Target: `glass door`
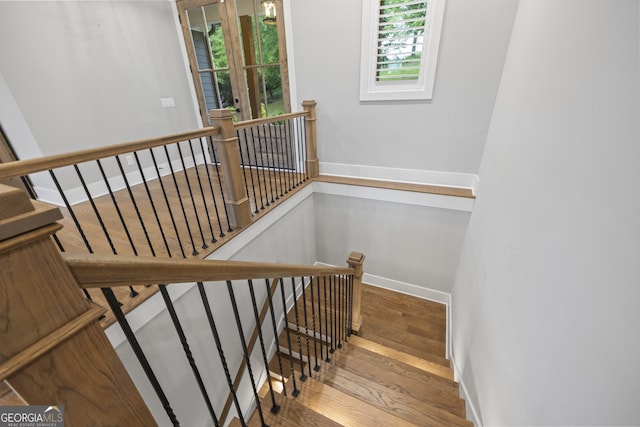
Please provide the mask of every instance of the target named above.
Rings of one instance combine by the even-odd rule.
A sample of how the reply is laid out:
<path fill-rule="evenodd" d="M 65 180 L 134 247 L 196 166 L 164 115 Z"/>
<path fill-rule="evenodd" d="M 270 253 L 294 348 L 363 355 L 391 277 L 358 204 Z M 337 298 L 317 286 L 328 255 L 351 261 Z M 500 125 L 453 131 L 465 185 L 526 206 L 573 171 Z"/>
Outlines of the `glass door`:
<path fill-rule="evenodd" d="M 246 120 L 290 112 L 286 52 L 282 19 L 282 0 L 273 1 L 257 0 L 184 0 L 177 3 L 202 117 L 205 125 L 209 125 L 208 112 L 212 109 L 227 108 L 234 112 L 234 120 Z"/>

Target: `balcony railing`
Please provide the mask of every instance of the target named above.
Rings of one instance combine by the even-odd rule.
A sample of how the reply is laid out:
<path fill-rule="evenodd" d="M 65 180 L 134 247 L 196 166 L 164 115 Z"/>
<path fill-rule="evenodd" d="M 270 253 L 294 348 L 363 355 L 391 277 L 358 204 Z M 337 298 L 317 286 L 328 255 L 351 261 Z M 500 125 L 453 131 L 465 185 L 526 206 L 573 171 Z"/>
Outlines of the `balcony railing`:
<path fill-rule="evenodd" d="M 276 203 L 303 186 L 317 174 L 317 159 L 315 145 L 315 101 L 304 101 L 304 112 L 233 124 L 231 113 L 226 110 L 212 110 L 211 115 L 214 126 L 189 132 L 47 157 L 0 164 L 0 179 L 17 178 L 31 180 L 35 191 L 31 198 L 61 206 L 65 227 L 54 235 L 55 242 L 62 252 L 188 258 L 204 258 L 220 245 L 259 217 Z M 129 310 L 156 288 L 129 287 L 127 292 L 119 291 L 116 298 Z M 105 304 L 100 293 L 85 290 L 86 297 Z"/>

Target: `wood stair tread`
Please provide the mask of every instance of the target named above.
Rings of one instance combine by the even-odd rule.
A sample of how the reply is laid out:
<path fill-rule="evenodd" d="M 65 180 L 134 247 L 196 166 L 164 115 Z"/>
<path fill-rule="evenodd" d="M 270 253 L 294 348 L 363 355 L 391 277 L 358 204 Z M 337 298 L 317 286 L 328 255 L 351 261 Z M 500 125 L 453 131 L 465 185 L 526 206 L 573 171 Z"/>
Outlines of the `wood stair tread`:
<path fill-rule="evenodd" d="M 275 398 L 280 408 L 279 412 L 275 414 L 270 411 L 271 403 L 269 398 L 262 400 L 263 414 L 266 423 L 271 427 L 298 427 L 302 426 L 309 427 L 339 427 L 339 424 L 317 412 L 300 403 L 297 399 L 290 396 L 286 397 L 280 394 Z M 259 415 L 256 410 L 247 424 L 252 427 L 261 427 Z"/>
<path fill-rule="evenodd" d="M 377 426 L 410 427 L 416 425 L 373 406 L 367 404 L 356 398 L 312 378 L 308 378 L 304 383 L 299 384 L 300 393 L 295 401 L 331 420 L 341 426 Z"/>
<path fill-rule="evenodd" d="M 414 356 L 440 365 L 444 367 L 450 368 L 451 364 L 449 360 L 441 356 L 422 351 L 418 351 L 413 347 L 385 337 L 377 336 L 373 336 L 367 332 L 365 327 L 365 332 L 361 328 L 359 336 L 382 345 Z"/>
<path fill-rule="evenodd" d="M 458 416 L 464 417 L 466 409 L 464 402 L 459 396 L 458 384 L 449 379 L 438 376 L 406 364 L 356 346 L 348 345 L 340 351 L 333 354 L 332 364 L 371 381 L 376 382 L 392 390 L 402 390 L 406 395 L 421 399 L 435 406 L 446 409 Z"/>
<path fill-rule="evenodd" d="M 428 399 L 420 399 L 407 394 L 404 390 L 391 389 L 373 381 L 368 380 L 338 366 L 329 365 L 323 368 L 315 378 L 332 387 L 351 396 L 355 397 L 368 404 L 417 425 L 442 426 L 460 426 L 467 427 L 473 425 L 465 418 L 450 412 L 449 408 L 439 407 L 428 403 Z"/>
<path fill-rule="evenodd" d="M 349 345 L 360 347 L 367 350 L 393 359 L 422 370 L 448 379 L 454 381 L 454 375 L 453 369 L 431 361 L 417 357 L 412 355 L 358 336 L 352 335 L 349 339 Z"/>

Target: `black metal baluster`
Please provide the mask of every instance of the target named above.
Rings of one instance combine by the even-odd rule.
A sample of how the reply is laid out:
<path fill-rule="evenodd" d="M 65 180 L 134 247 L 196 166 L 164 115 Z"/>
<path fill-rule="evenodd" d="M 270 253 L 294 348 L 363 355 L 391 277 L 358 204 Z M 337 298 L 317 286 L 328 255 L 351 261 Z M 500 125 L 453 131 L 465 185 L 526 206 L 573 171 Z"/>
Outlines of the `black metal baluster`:
<path fill-rule="evenodd" d="M 320 370 L 320 367 L 318 363 L 317 339 L 316 332 L 315 308 L 314 297 L 314 290 L 313 285 L 314 279 L 318 279 L 310 276 L 310 285 L 309 283 L 311 299 L 312 323 L 313 336 L 314 350 L 314 356 L 315 364 L 314 369 L 316 372 Z M 321 354 L 322 352 L 322 346 L 321 348 Z M 319 356 L 322 357 L 322 354 Z"/>
<path fill-rule="evenodd" d="M 321 295 L 321 284 L 320 286 L 321 277 L 318 275 L 316 283 L 317 294 L 318 310 L 318 323 L 319 329 L 320 351 L 320 359 L 325 360 L 324 353 L 324 341 L 322 331 L 323 333 L 322 326 L 322 318 Z"/>
<path fill-rule="evenodd" d="M 269 156 L 268 139 L 267 134 L 265 128 L 265 124 L 262 124 L 263 135 L 265 140 L 265 151 L 264 155 L 266 155 L 267 165 L 267 173 L 269 181 L 269 185 L 271 196 L 271 203 L 275 202 L 274 198 L 277 199 L 277 193 L 274 194 L 273 186 L 272 173 L 271 168 L 269 162 Z M 261 152 L 261 158 L 263 153 Z M 264 160 L 263 163 L 264 165 Z"/>
<path fill-rule="evenodd" d="M 249 279 L 248 282 L 254 315 L 256 323 L 261 351 L 265 368 L 267 372 L 267 380 L 269 388 L 270 396 L 272 401 L 272 405 L 271 412 L 275 414 L 279 412 L 280 406 L 276 404 L 275 396 L 272 383 L 272 379 L 269 373 L 269 365 L 267 357 L 266 352 L 262 330 L 262 326 L 259 313 L 258 314 L 257 304 L 254 287 L 251 279 Z"/>
<path fill-rule="evenodd" d="M 128 179 L 125 172 L 121 161 L 119 155 L 116 155 L 115 158 L 117 164 L 124 181 L 126 189 L 133 206 L 147 242 L 151 250 L 152 256 L 155 256 L 155 252 L 146 226 L 135 198 L 131 187 Z M 134 249 L 134 254 L 138 255 L 138 254 L 134 245 L 132 245 L 133 251 Z M 144 175 L 142 175 L 142 179 L 144 180 Z"/>
<path fill-rule="evenodd" d="M 216 346 L 225 375 L 230 392 L 231 393 L 238 417 L 242 425 L 246 427 L 246 425 L 233 383 L 224 353 L 218 331 L 204 287 L 203 282 L 197 282 L 197 286 L 199 290 L 201 298 L 209 324 Z"/>
<path fill-rule="evenodd" d="M 301 126 L 302 118 L 298 117 L 296 120 L 296 125 L 295 129 L 296 133 L 296 157 L 297 169 L 300 168 L 299 172 L 298 183 L 301 184 L 304 180 L 304 173 L 305 165 L 302 151 L 301 147 L 302 143 L 302 131 Z"/>
<path fill-rule="evenodd" d="M 293 189 L 291 172 L 290 153 L 290 145 L 289 147 L 290 139 L 289 127 L 290 125 L 290 119 L 287 119 L 282 127 L 282 130 L 284 134 L 283 141 L 285 154 L 286 168 L 286 185 L 289 192 Z"/>
<path fill-rule="evenodd" d="M 351 336 L 352 332 L 353 318 L 353 283 L 354 277 L 353 275 L 349 275 L 349 281 L 348 285 L 349 285 L 348 293 L 349 297 L 348 312 L 348 336 Z"/>
<path fill-rule="evenodd" d="M 178 151 L 179 156 L 181 163 L 186 184 L 192 204 L 193 209 L 193 213 L 195 217 L 199 232 L 201 236 L 202 244 L 202 249 L 207 249 L 208 247 L 207 243 L 206 243 L 200 219 L 193 194 L 191 183 L 188 175 L 188 171 L 185 163 L 184 158 L 181 147 L 181 143 L 176 143 Z M 186 213 L 185 215 L 185 221 L 187 221 Z M 194 168 L 195 166 L 195 157 L 194 159 Z M 205 205 L 206 208 L 206 202 Z"/>
<path fill-rule="evenodd" d="M 304 177 L 303 181 L 309 180 L 308 171 L 306 164 L 307 159 L 306 144 L 306 120 L 303 115 L 301 118 L 301 136 L 300 140 L 301 144 L 302 163 L 304 172 Z"/>
<path fill-rule="evenodd" d="M 220 190 L 222 196 L 224 209 L 227 220 L 228 228 L 228 232 L 232 231 L 231 225 L 229 220 L 229 216 L 226 204 L 226 199 L 224 195 L 224 190 L 222 184 L 216 153 L 214 148 L 213 142 L 209 136 L 209 140 L 212 148 L 211 153 L 213 157 Z"/>
<path fill-rule="evenodd" d="M 75 170 L 77 175 L 79 178 L 84 191 L 87 196 L 88 200 L 90 203 L 108 242 L 113 253 L 115 254 L 117 253 L 114 246 L 110 236 L 106 229 L 106 227 L 98 211 L 94 201 L 78 167 L 75 163 L 73 166 Z"/>
<path fill-rule="evenodd" d="M 328 354 L 334 352 L 329 350 L 332 349 L 332 342 L 330 337 L 329 326 L 329 319 L 327 307 L 327 291 L 326 276 L 324 276 L 323 279 L 324 302 L 325 332 L 325 337 L 327 346 L 326 353 L 326 357 L 325 362 L 330 362 L 331 360 Z"/>
<path fill-rule="evenodd" d="M 214 422 L 215 427 L 220 425 L 220 424 L 198 368 L 192 353 L 185 334 L 165 285 L 159 283 L 159 289 L 173 323 L 186 356 L 202 395 L 208 410 Z M 125 181 L 125 184 L 139 221 L 143 229 L 152 256 L 156 256 L 155 250 L 148 233 L 136 201 L 133 194 L 129 183 L 124 172 L 120 159 L 116 156 L 117 162 Z M 167 253 L 171 258 L 171 251 L 163 233 L 163 238 Z M 160 223 L 155 207 L 152 205 L 158 226 Z M 149 196 L 148 187 L 145 181 L 145 185 Z M 141 167 L 139 161 L 137 166 Z M 144 181 L 144 173 L 142 176 Z"/>
<path fill-rule="evenodd" d="M 88 199 L 97 218 L 103 232 L 106 238 L 111 249 L 113 254 L 117 254 L 116 249 L 112 241 L 105 224 L 90 193 L 87 185 L 81 173 L 77 164 L 72 165 L 79 179 L 85 193 Z"/>
<path fill-rule="evenodd" d="M 251 186 L 254 198 L 255 208 L 254 212 L 256 215 L 259 211 L 258 206 L 258 195 L 257 197 L 253 173 L 253 169 L 251 163 L 251 159 L 249 147 L 247 137 L 248 139 L 247 133 L 247 129 L 244 127 L 243 132 L 245 145 L 247 156 Z M 240 144 L 240 137 L 239 142 Z M 246 182 L 246 175 L 245 180 Z"/>
<path fill-rule="evenodd" d="M 136 257 L 138 254 L 136 248 L 130 233 L 116 199 L 113 191 L 103 168 L 100 159 L 95 159 L 108 191 L 109 195 L 116 210 L 118 216 L 134 254 Z M 135 291 L 133 287 L 129 286 L 131 298 L 135 297 L 139 295 L 137 291 Z M 116 253 L 115 249 L 116 248 L 112 247 L 114 255 Z"/>
<path fill-rule="evenodd" d="M 240 134 L 240 130 L 236 130 L 236 136 L 238 143 L 238 148 L 240 156 L 241 165 L 245 187 L 246 193 L 248 198 L 249 197 L 250 199 L 251 191 L 250 193 L 246 174 L 246 165 L 244 159 L 242 148 L 242 144 Z"/>
<path fill-rule="evenodd" d="M 337 349 L 336 324 L 336 315 L 335 292 L 335 275 L 330 276 L 329 287 L 330 312 L 331 314 L 331 331 L 332 353 Z"/>
<path fill-rule="evenodd" d="M 266 205 L 269 206 L 267 190 L 267 184 L 266 180 L 264 176 L 264 168 L 262 162 L 262 153 L 261 158 L 262 174 L 263 176 L 261 181 L 260 176 L 260 169 L 258 164 L 257 155 L 258 150 L 256 148 L 256 138 L 254 134 L 254 127 L 250 128 L 253 148 L 255 165 L 256 169 L 256 173 L 258 178 L 258 185 L 260 196 L 261 208 L 259 209 L 263 210 L 265 209 L 265 205 L 263 201 L 262 189 L 261 182 L 264 182 L 265 192 L 264 200 L 266 200 Z M 258 145 L 260 148 L 260 135 L 258 129 Z"/>
<path fill-rule="evenodd" d="M 296 334 L 298 345 L 300 365 L 301 365 L 301 372 L 300 381 L 304 382 L 307 378 L 304 372 L 304 367 L 303 352 L 302 348 L 301 339 L 299 316 L 298 308 L 296 291 L 295 278 L 291 276 L 291 282 L 293 298 L 294 303 L 293 303 L 295 319 L 296 327 Z"/>
<path fill-rule="evenodd" d="M 205 211 L 206 218 L 207 220 L 212 238 L 211 243 L 215 243 L 217 242 L 210 217 L 209 209 L 208 208 L 208 204 L 206 200 L 201 178 L 198 166 L 196 163 L 196 156 L 193 147 L 192 139 L 188 143 L 190 151 L 194 164 L 194 169 L 196 174 L 196 178 L 200 191 L 200 193 Z M 207 168 L 206 163 L 203 167 Z M 194 203 L 194 212 L 195 210 L 195 201 Z"/>
<path fill-rule="evenodd" d="M 279 196 L 282 197 L 283 195 L 282 184 L 281 169 L 277 163 L 276 155 L 278 152 L 277 141 L 278 141 L 276 132 L 273 124 L 268 125 L 268 126 L 271 143 L 270 147 L 272 156 L 274 170 L 274 174 L 277 183 L 276 188 L 277 189 L 276 193 L 277 195 L 279 190 Z M 274 150 L 274 145 L 276 146 Z"/>
<path fill-rule="evenodd" d="M 342 288 L 343 287 L 342 274 L 337 277 L 337 299 L 338 321 L 338 349 L 342 348 L 343 332 L 344 328 L 343 327 L 343 314 L 342 316 L 343 311 Z"/>
<path fill-rule="evenodd" d="M 334 303 L 334 309 L 335 337 L 336 342 L 335 347 L 336 351 L 341 348 L 340 333 L 340 318 L 339 287 L 339 276 L 335 275 L 334 274 L 333 279 L 334 284 L 333 287 L 334 291 L 333 295 Z"/>
<path fill-rule="evenodd" d="M 276 141 L 274 159 L 274 165 L 277 169 L 279 183 L 280 189 L 280 196 L 286 193 L 286 188 L 284 188 L 283 169 L 282 158 L 281 145 L 280 126 L 273 124 L 270 128 L 273 132 Z"/>
<path fill-rule="evenodd" d="M 309 373 L 309 377 L 312 377 L 311 368 L 310 346 L 309 339 L 309 332 L 307 314 L 306 299 L 305 280 L 304 276 L 301 278 L 302 282 L 302 288 L 303 310 L 304 320 L 305 336 L 307 351 L 307 360 Z"/>
<path fill-rule="evenodd" d="M 291 142 L 291 152 L 292 168 L 294 184 L 294 188 L 299 186 L 298 174 L 297 141 L 296 120 L 295 118 L 290 121 L 290 127 L 289 127 Z"/>
<path fill-rule="evenodd" d="M 207 180 L 209 184 L 209 187 L 214 205 L 214 207 L 220 232 L 220 238 L 224 237 L 225 235 L 222 229 L 222 225 L 219 212 L 217 203 L 214 191 L 211 177 L 209 169 L 209 165 L 207 164 L 205 159 L 205 169 L 207 176 Z M 200 144 L 202 151 L 204 157 L 206 149 L 202 138 L 200 138 Z"/>
<path fill-rule="evenodd" d="M 140 162 L 137 152 L 133 152 L 137 167 L 141 175 L 142 181 L 144 187 L 149 201 L 161 235 L 162 240 L 167 251 L 169 257 L 171 257 L 171 253 L 165 233 L 156 208 L 155 203 L 152 197 L 151 192 L 148 185 L 147 180 Z M 140 217 L 140 212 L 139 214 L 138 209 L 136 206 L 136 211 L 138 214 L 141 223 L 145 231 L 145 235 L 150 246 L 153 256 L 155 256 L 153 245 L 151 244 L 146 227 L 145 228 L 144 223 Z M 131 196 L 134 206 L 136 205 L 135 199 Z M 131 195 L 131 190 L 129 190 L 130 194 Z"/>
<path fill-rule="evenodd" d="M 296 167 L 296 184 L 299 186 L 302 181 L 300 178 L 301 175 L 302 165 L 300 149 L 300 134 L 299 129 L 300 125 L 300 121 L 297 117 L 292 120 L 293 143 Z"/>
<path fill-rule="evenodd" d="M 140 345 L 122 311 L 113 291 L 109 288 L 102 288 L 103 294 L 116 318 L 135 354 L 154 390 L 173 425 L 177 427 L 180 425 L 167 397 L 163 390 Z"/>
<path fill-rule="evenodd" d="M 71 206 L 58 181 L 53 171 L 51 170 L 47 170 L 52 178 L 53 182 L 62 198 L 66 208 L 70 215 L 73 221 L 76 228 L 80 234 L 83 241 L 89 253 L 94 253 L 81 226 Z M 61 252 L 64 252 L 64 248 L 56 235 L 54 233 L 53 237 Z M 87 290 L 83 288 L 83 292 L 85 296 L 92 302 L 92 298 Z"/>
<path fill-rule="evenodd" d="M 279 142 L 280 140 L 279 151 L 280 153 L 279 158 L 280 164 L 280 168 L 282 175 L 282 180 L 284 188 L 284 193 L 287 194 L 291 189 L 288 184 L 288 180 L 287 155 L 288 152 L 287 147 L 287 142 L 285 128 L 286 130 L 286 121 L 283 121 L 281 125 L 279 125 L 277 129 L 278 137 Z"/>
<path fill-rule="evenodd" d="M 285 396 L 287 396 L 286 388 L 284 385 L 285 383 L 283 367 L 281 355 L 279 348 L 279 336 L 276 323 L 271 288 L 269 283 L 269 279 L 265 279 L 266 288 L 270 314 L 273 329 L 274 337 L 276 341 L 276 353 L 280 372 L 281 376 L 280 378 L 283 385 L 283 391 Z M 275 281 L 276 285 L 275 285 L 277 289 L 277 281 Z"/>
<path fill-rule="evenodd" d="M 347 288 L 348 290 L 348 277 L 345 273 L 343 276 L 343 286 L 342 290 L 343 300 L 343 333 L 344 341 L 346 342 L 348 341 L 347 336 L 347 327 L 348 299 Z"/>
<path fill-rule="evenodd" d="M 262 427 L 268 427 L 264 419 L 264 416 L 260 402 L 257 388 L 254 377 L 249 354 L 239 313 L 233 289 L 232 281 L 227 280 L 226 283 L 232 306 L 241 343 L 252 388 L 257 407 L 257 409 Z"/>
<path fill-rule="evenodd" d="M 336 348 L 339 349 L 342 347 L 341 338 L 341 316 L 340 311 L 341 311 L 340 288 L 340 276 L 336 275 L 335 278 L 335 284 L 334 288 L 335 290 L 334 297 L 336 305 Z"/>
<path fill-rule="evenodd" d="M 170 172 L 174 185 L 176 192 L 178 201 L 181 208 L 185 223 L 191 243 L 193 249 L 192 254 L 193 256 L 198 255 L 198 251 L 196 250 L 196 246 L 194 241 L 193 236 L 186 213 L 178 183 L 176 178 L 174 169 L 172 163 L 171 158 L 168 151 L 167 146 L 163 146 Z"/>
<path fill-rule="evenodd" d="M 167 209 L 169 213 L 172 224 L 183 258 L 186 257 L 180 235 L 170 202 L 169 201 L 167 192 L 161 175 L 159 166 L 156 159 L 153 149 L 149 149 L 150 153 L 162 192 Z M 148 196 L 151 201 L 152 205 L 154 205 L 151 196 L 146 180 L 143 180 Z M 134 155 L 139 166 L 140 170 L 141 168 L 140 162 L 136 152 Z M 158 216 L 157 211 L 154 207 L 154 214 L 159 222 L 160 221 Z M 164 239 L 166 245 L 166 239 Z M 160 227 L 162 231 L 162 227 L 160 226 Z"/>
<path fill-rule="evenodd" d="M 286 301 L 284 289 L 284 282 L 281 277 L 279 280 L 282 302 L 285 325 L 284 330 L 286 334 L 289 356 L 290 365 L 291 371 L 291 375 L 294 389 L 292 393 L 294 397 L 298 396 L 300 392 L 297 387 L 295 376 L 295 373 L 291 343 L 287 321 L 287 314 Z"/>

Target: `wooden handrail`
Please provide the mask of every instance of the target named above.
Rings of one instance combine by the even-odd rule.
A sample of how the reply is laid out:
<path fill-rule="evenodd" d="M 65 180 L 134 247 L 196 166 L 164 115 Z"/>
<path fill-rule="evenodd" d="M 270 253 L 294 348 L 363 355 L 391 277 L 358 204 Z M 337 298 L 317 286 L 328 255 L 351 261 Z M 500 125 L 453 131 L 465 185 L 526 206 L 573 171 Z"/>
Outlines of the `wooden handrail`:
<path fill-rule="evenodd" d="M 301 112 L 289 113 L 275 116 L 271 116 L 266 118 L 262 118 L 243 121 L 235 123 L 234 122 L 234 126 L 236 130 L 248 128 L 254 126 L 273 123 L 285 120 L 299 117 L 308 116 L 309 114 L 306 110 Z"/>
<path fill-rule="evenodd" d="M 289 264 L 260 263 L 252 262 L 160 258 L 116 255 L 115 256 L 62 254 L 75 279 L 82 288 L 95 288 L 163 283 L 164 284 L 211 281 L 258 279 L 272 277 L 297 277 L 313 275 L 318 276 L 338 274 L 354 274 L 356 269 L 322 266 L 309 266 Z"/>
<path fill-rule="evenodd" d="M 219 128 L 214 126 L 196 130 L 168 135 L 161 137 L 143 139 L 131 142 L 116 144 L 107 146 L 44 157 L 0 164 L 0 178 L 5 178 L 17 176 L 22 176 L 47 170 L 95 160 L 126 153 L 163 146 L 169 144 L 188 140 L 201 137 L 216 135 L 220 132 Z"/>

